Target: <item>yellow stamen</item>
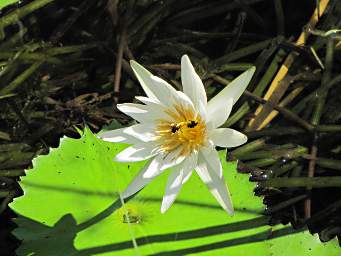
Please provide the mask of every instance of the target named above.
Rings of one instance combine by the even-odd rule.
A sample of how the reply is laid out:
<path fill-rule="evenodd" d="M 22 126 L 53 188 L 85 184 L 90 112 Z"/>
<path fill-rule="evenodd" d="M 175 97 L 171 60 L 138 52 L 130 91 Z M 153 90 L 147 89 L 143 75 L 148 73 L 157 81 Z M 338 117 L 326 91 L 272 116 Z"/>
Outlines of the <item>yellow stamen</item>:
<path fill-rule="evenodd" d="M 160 144 L 161 149 L 166 152 L 172 151 L 178 148 L 178 147 L 182 147 L 180 155 L 189 155 L 193 150 L 197 150 L 199 147 L 203 145 L 206 139 L 206 128 L 205 123 L 200 117 L 195 114 L 191 108 L 186 108 L 180 105 L 176 105 L 173 110 L 167 110 L 166 113 L 172 118 L 173 122 L 165 120 L 160 120 L 160 122 L 156 129 L 157 140 Z"/>

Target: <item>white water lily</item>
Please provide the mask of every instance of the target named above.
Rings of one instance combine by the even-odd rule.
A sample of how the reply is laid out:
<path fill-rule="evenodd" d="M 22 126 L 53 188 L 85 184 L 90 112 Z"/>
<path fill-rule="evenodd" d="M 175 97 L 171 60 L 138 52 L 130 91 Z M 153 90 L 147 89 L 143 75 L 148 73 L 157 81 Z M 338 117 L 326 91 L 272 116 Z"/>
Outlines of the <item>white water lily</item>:
<path fill-rule="evenodd" d="M 148 97 L 135 97 L 143 104 L 126 103 L 117 105 L 118 109 L 139 123 L 129 127 L 106 132 L 100 135 L 103 140 L 113 142 L 124 142 L 132 145 L 116 155 L 114 161 L 129 162 L 148 160 L 148 162 L 123 193 L 123 198 L 127 198 L 140 190 L 157 176 L 167 169 L 171 168 L 161 209 L 162 214 L 172 205 L 182 186 L 190 177 L 194 169 L 219 203 L 229 214 L 233 214 L 233 208 L 228 189 L 224 180 L 222 166 L 215 146 L 224 147 L 235 147 L 245 143 L 248 139 L 245 135 L 233 129 L 227 128 L 217 128 L 226 122 L 233 106 L 245 90 L 255 71 L 255 67 L 250 68 L 235 79 L 225 88 L 208 102 L 202 81 L 195 71 L 187 55 L 184 55 L 181 60 L 181 76 L 183 92 L 176 90 L 167 82 L 152 74 L 135 61 L 131 61 L 131 66 L 141 85 Z"/>

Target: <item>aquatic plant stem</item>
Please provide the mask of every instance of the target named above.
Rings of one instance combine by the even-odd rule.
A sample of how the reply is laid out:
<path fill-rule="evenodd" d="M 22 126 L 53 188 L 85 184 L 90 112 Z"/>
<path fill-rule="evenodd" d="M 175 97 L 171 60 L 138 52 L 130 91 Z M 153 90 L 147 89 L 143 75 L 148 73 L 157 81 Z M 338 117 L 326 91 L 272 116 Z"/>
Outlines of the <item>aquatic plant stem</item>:
<path fill-rule="evenodd" d="M 4 38 L 5 36 L 4 30 L 7 26 L 17 22 L 21 19 L 27 15 L 40 8 L 55 0 L 36 0 L 28 4 L 9 13 L 0 19 L 0 40 Z"/>
<path fill-rule="evenodd" d="M 267 138 L 262 138 L 255 140 L 244 145 L 238 148 L 227 154 L 227 157 L 229 161 L 236 159 L 237 159 L 242 156 L 248 154 L 266 146 L 266 142 Z"/>
<path fill-rule="evenodd" d="M 0 95 L 2 95 L 10 93 L 16 89 L 18 87 L 27 79 L 42 65 L 44 61 L 40 61 L 33 64 L 18 76 L 9 84 L 6 86 L 0 89 Z"/>
<path fill-rule="evenodd" d="M 116 57 L 115 73 L 114 80 L 114 94 L 115 92 L 114 101 L 116 103 L 118 103 L 118 97 L 120 89 L 121 73 L 122 68 L 122 64 L 123 54 L 126 42 L 126 26 L 124 26 L 121 33 Z"/>
<path fill-rule="evenodd" d="M 300 195 L 295 197 L 294 197 L 267 208 L 265 209 L 264 214 L 269 215 L 281 210 L 297 203 L 298 202 L 307 198 L 307 195 Z"/>
<path fill-rule="evenodd" d="M 22 169 L 2 169 L 4 170 L 0 170 L 0 176 L 7 177 L 12 177 L 21 176 L 25 174 L 25 171 Z"/>
<path fill-rule="evenodd" d="M 311 149 L 311 153 L 310 153 L 312 158 L 311 159 L 309 162 L 308 169 L 308 176 L 309 178 L 314 177 L 316 160 L 317 153 L 317 149 L 316 140 L 314 137 L 314 143 Z M 307 219 L 311 217 L 311 198 L 307 198 L 304 203 L 304 207 L 305 219 Z M 312 188 L 313 187 L 309 186 L 307 188 L 308 192 L 310 192 Z"/>
<path fill-rule="evenodd" d="M 277 93 L 276 97 L 280 100 L 279 96 L 283 96 L 287 88 L 283 88 L 281 84 L 284 79 L 288 76 L 288 72 L 290 67 L 294 62 L 298 54 L 292 51 L 287 57 L 272 82 L 269 88 L 264 97 L 264 99 L 269 100 L 275 92 Z M 250 120 L 248 126 L 251 129 L 256 129 L 256 130 L 264 128 L 276 115 L 276 114 L 270 116 L 267 114 L 263 116 L 262 120 L 258 120 L 258 123 L 255 122 L 260 114 L 264 111 L 263 106 L 259 106 L 254 113 L 256 117 Z M 323 14 L 330 0 L 321 0 L 319 6 L 315 10 L 309 21 L 308 26 L 314 28 L 319 20 L 317 13 L 319 8 L 321 14 Z M 303 31 L 300 35 L 295 44 L 301 46 L 305 44 L 308 35 Z M 278 94 L 277 91 L 279 88 L 281 95 Z"/>
<path fill-rule="evenodd" d="M 310 124 L 291 111 L 284 107 L 279 106 L 277 105 L 273 105 L 268 101 L 246 90 L 245 90 L 243 94 L 248 97 L 251 98 L 259 103 L 264 104 L 269 104 L 275 109 L 280 112 L 283 116 L 295 122 L 304 128 L 311 132 L 314 130 L 314 127 Z M 229 81 L 222 77 L 218 75 L 213 74 L 212 77 L 214 80 L 228 86 L 229 82 Z"/>
<path fill-rule="evenodd" d="M 259 185 L 262 187 L 289 188 L 294 187 L 309 187 L 314 188 L 335 187 L 341 187 L 341 177 L 337 177 L 333 176 L 334 177 L 281 177 L 269 179 L 268 180 L 259 182 Z"/>
<path fill-rule="evenodd" d="M 278 105 L 274 105 L 273 108 L 279 112 L 285 117 L 295 122 L 304 128 L 311 132 L 314 130 L 314 127 L 306 121 L 291 111 L 284 107 L 282 107 Z M 269 104 L 273 104 L 269 101 L 267 101 L 264 99 L 255 95 L 248 91 L 245 91 L 244 94 L 245 95 L 262 104 L 268 103 Z"/>
<path fill-rule="evenodd" d="M 320 122 L 324 105 L 328 94 L 328 88 L 325 88 L 328 83 L 331 79 L 331 74 L 333 62 L 334 44 L 333 39 L 329 38 L 327 42 L 326 56 L 325 65 L 325 70 L 322 77 L 321 84 L 321 89 L 324 89 L 321 94 L 317 99 L 314 112 L 312 117 L 311 122 L 316 127 Z M 314 177 L 316 161 L 317 153 L 318 150 L 317 145 L 318 136 L 317 131 L 314 131 L 313 144 L 311 148 L 311 158 L 309 162 L 308 173 L 308 177 Z M 305 218 L 307 219 L 311 217 L 311 198 L 307 198 L 305 201 Z M 308 192 L 312 189 L 309 185 L 307 188 Z"/>

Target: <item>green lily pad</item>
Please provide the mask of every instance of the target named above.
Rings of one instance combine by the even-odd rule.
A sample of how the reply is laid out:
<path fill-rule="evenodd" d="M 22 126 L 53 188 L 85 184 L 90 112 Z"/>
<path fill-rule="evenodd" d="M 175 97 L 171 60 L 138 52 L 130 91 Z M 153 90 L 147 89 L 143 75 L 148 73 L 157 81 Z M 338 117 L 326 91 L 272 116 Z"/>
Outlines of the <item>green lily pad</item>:
<path fill-rule="evenodd" d="M 1 0 L 0 3 L 0 9 L 1 9 L 7 6 L 15 3 L 21 1 L 19 0 Z"/>
<path fill-rule="evenodd" d="M 253 184 L 248 181 L 248 175 L 236 173 L 236 163 L 227 163 L 224 159 L 224 152 L 220 153 L 223 165 L 226 181 L 229 186 L 235 208 L 235 216 L 230 216 L 223 211 L 196 174 L 186 183 L 174 205 L 164 214 L 159 213 L 168 172 L 162 174 L 138 194 L 122 206 L 119 194 L 129 183 L 145 163 L 124 164 L 111 161 L 113 156 L 128 145 L 104 142 L 96 138 L 87 128 L 81 139 L 62 138 L 59 148 L 50 150 L 49 155 L 36 158 L 33 162 L 33 169 L 27 170 L 27 176 L 23 177 L 20 183 L 25 195 L 14 200 L 9 206 L 19 215 L 15 221 L 19 227 L 12 232 L 22 242 L 17 251 L 17 255 L 54 256 L 66 255 L 70 256 L 101 255 L 109 256 L 116 255 L 200 255 L 267 256 L 273 255 L 280 256 L 289 255 L 290 250 L 297 255 L 307 256 L 322 255 L 335 256 L 340 255 L 340 249 L 335 240 L 323 245 L 316 237 L 312 236 L 306 231 L 299 231 L 280 225 L 273 227 L 267 226 L 268 218 L 261 214 L 263 207 L 261 198 L 253 196 Z"/>

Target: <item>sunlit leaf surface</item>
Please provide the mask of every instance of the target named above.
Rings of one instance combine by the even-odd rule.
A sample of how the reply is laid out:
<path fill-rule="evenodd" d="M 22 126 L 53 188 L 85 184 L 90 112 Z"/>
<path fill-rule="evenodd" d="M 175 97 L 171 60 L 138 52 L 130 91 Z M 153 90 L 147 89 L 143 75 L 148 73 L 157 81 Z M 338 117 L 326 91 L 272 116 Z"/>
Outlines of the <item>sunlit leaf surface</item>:
<path fill-rule="evenodd" d="M 37 255 L 46 256 L 77 255 L 81 256 L 92 255 L 189 255 L 215 255 L 252 256 L 319 255 L 340 256 L 340 249 L 335 241 L 322 245 L 317 238 L 303 231 L 294 231 L 289 227 L 281 226 L 271 227 L 267 225 L 267 217 L 262 216 L 262 199 L 253 195 L 254 184 L 250 183 L 247 175 L 235 173 L 235 163 L 224 162 L 224 152 L 221 153 L 226 181 L 231 191 L 235 209 L 235 216 L 229 216 L 220 207 L 196 174 L 186 183 L 174 205 L 164 214 L 159 213 L 167 176 L 167 172 L 156 179 L 122 207 L 119 192 L 123 190 L 145 163 L 128 164 L 116 163 L 111 160 L 116 153 L 123 149 L 126 145 L 109 143 L 98 140 L 87 128 L 81 139 L 62 138 L 59 148 L 51 150 L 50 155 L 37 157 L 33 163 L 34 168 L 29 170 L 20 183 L 24 191 L 24 196 L 16 199 L 10 206 L 19 216 L 15 221 L 19 227 L 12 233 L 23 242 L 17 251 L 18 255 Z"/>
<path fill-rule="evenodd" d="M 0 9 L 1 9 L 9 5 L 20 1 L 21 0 L 1 0 L 0 3 Z"/>

